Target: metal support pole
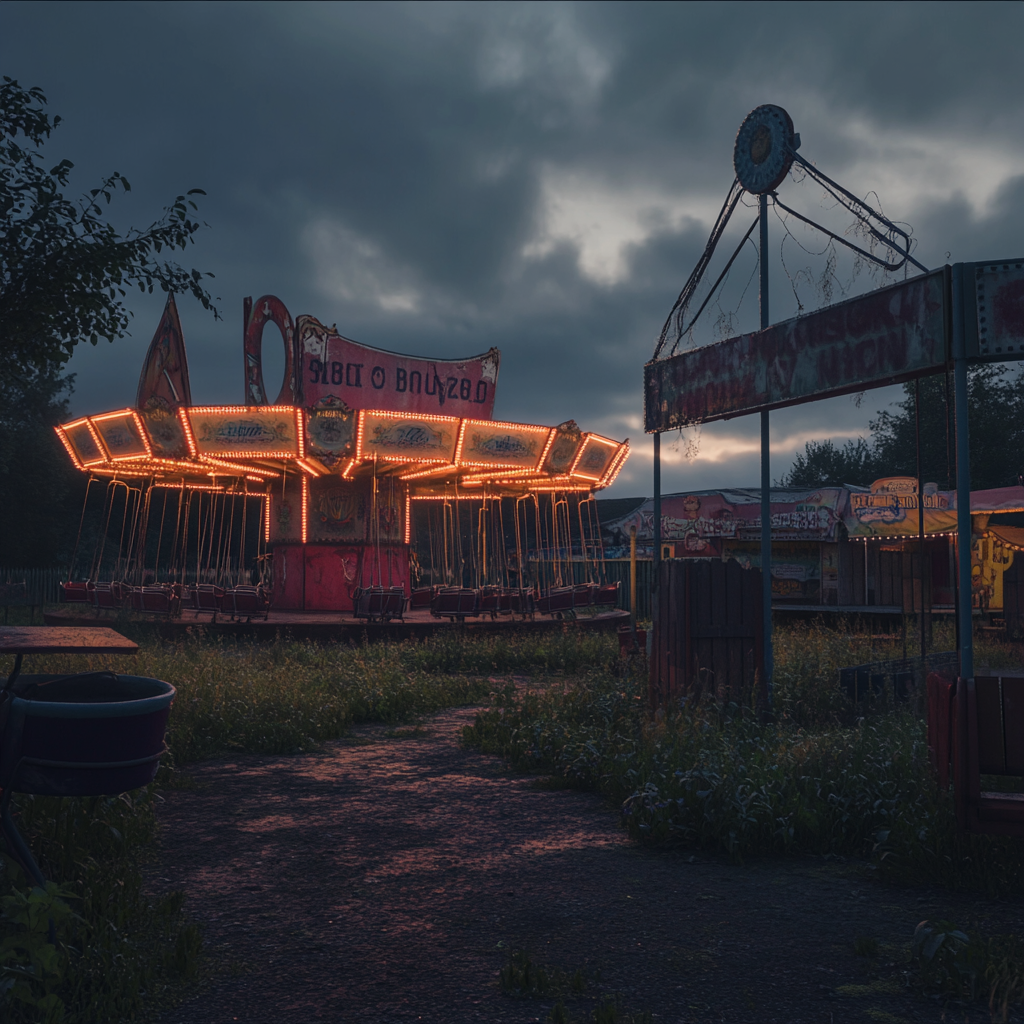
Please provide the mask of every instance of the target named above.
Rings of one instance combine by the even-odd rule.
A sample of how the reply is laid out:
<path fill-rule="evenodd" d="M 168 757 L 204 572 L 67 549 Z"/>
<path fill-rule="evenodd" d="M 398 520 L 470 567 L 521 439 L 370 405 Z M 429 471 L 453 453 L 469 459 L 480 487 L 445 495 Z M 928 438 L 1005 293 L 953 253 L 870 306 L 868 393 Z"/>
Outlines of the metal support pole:
<path fill-rule="evenodd" d="M 654 546 L 652 567 L 653 571 L 653 585 L 656 589 L 658 579 L 661 556 L 661 528 L 662 524 L 661 505 L 661 454 L 660 433 L 654 433 L 653 438 L 653 450 L 654 454 L 653 477 L 654 492 L 653 497 L 653 542 Z"/>
<path fill-rule="evenodd" d="M 768 707 L 773 707 L 773 659 L 771 593 L 771 488 L 770 465 L 770 428 L 768 411 L 761 411 L 761 542 L 760 546 L 762 578 L 764 671 Z M 763 194 L 759 196 L 760 258 L 760 326 L 763 330 L 769 326 L 768 229 L 768 213 L 767 196 Z"/>
<path fill-rule="evenodd" d="M 920 404 L 920 377 L 915 382 L 915 436 L 918 503 L 918 544 L 921 580 L 920 589 L 921 601 L 918 610 L 918 619 L 920 642 L 921 672 L 921 684 L 923 687 L 926 676 L 926 624 L 925 620 L 926 576 L 925 564 L 926 556 L 924 521 L 925 510 L 924 501 L 921 435 Z"/>
<path fill-rule="evenodd" d="M 962 296 L 963 290 L 963 264 L 955 264 L 952 269 L 952 341 L 954 364 L 957 515 L 958 605 L 960 676 L 965 679 L 973 678 L 973 651 L 971 557 L 970 474 L 967 372 L 967 360 Z"/>
<path fill-rule="evenodd" d="M 636 616 L 637 594 L 637 569 L 636 546 L 637 529 L 634 524 L 630 529 L 630 623 L 634 646 L 636 642 Z"/>

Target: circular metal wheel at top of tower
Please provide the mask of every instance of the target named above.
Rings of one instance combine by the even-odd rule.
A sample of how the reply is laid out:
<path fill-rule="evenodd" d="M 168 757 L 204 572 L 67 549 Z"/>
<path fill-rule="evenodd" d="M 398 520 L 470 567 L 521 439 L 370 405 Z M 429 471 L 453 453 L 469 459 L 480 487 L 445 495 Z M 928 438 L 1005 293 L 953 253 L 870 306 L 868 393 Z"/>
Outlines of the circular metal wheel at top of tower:
<path fill-rule="evenodd" d="M 793 122 L 787 111 L 776 105 L 767 104 L 755 108 L 743 121 L 737 134 L 734 151 L 734 167 L 737 179 L 746 191 L 758 195 L 774 191 L 783 181 L 791 168 L 795 153 L 800 144 L 799 136 L 795 133 Z"/>

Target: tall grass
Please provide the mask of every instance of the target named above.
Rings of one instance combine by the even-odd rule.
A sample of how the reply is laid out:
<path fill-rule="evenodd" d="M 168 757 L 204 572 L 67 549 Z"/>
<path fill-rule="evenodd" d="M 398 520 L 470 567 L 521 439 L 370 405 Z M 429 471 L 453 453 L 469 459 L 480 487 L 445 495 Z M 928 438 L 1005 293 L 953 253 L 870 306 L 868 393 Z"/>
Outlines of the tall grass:
<path fill-rule="evenodd" d="M 199 931 L 183 914 L 184 895 L 176 892 L 157 900 L 145 895 L 142 869 L 155 833 L 155 791 L 146 790 L 117 797 L 86 799 L 63 799 L 19 796 L 19 824 L 47 878 L 57 881 L 50 894 L 29 890 L 29 882 L 11 860 L 5 858 L 0 879 L 0 942 L 13 948 L 13 955 L 0 961 L 0 993 L 4 982 L 23 981 L 20 999 L 13 987 L 0 996 L 0 1020 L 92 1023 L 132 1019 L 145 1010 L 151 1013 L 174 1000 L 177 989 L 196 973 L 201 942 Z M 55 918 L 57 947 L 49 946 L 49 921 Z M 37 914 L 17 913 L 36 900 Z M 27 980 L 22 972 L 34 966 Z"/>
<path fill-rule="evenodd" d="M 923 720 L 908 709 L 890 706 L 868 717 L 858 717 L 836 685 L 839 666 L 902 654 L 891 651 L 894 641 L 875 642 L 874 652 L 864 650 L 870 641 L 819 625 L 780 630 L 776 651 L 776 720 L 766 723 L 745 708 L 704 703 L 682 706 L 652 720 L 645 709 L 646 679 L 640 672 L 622 677 L 595 670 L 548 689 L 525 693 L 506 686 L 465 733 L 465 742 L 503 756 L 520 769 L 558 773 L 579 787 L 598 790 L 622 806 L 624 821 L 636 839 L 646 843 L 668 843 L 724 853 L 737 860 L 753 856 L 793 853 L 864 857 L 889 877 L 997 893 L 1024 891 L 1024 851 L 1018 842 L 1000 837 L 964 835 L 957 830 L 949 793 L 939 792 L 930 772 Z M 980 654 L 991 662 L 1016 656 L 1006 645 L 983 645 Z"/>
<path fill-rule="evenodd" d="M 535 636 L 520 632 L 473 639 L 458 631 L 442 633 L 424 643 L 374 644 L 352 647 L 283 642 L 267 646 L 190 637 L 178 644 L 164 644 L 140 633 L 138 654 L 115 661 L 117 670 L 169 680 L 178 690 L 168 730 L 172 764 L 179 769 L 195 760 L 227 754 L 299 752 L 340 736 L 356 722 L 397 722 L 482 698 L 494 688 L 489 674 L 577 672 L 589 662 L 609 660 L 615 641 L 575 630 Z M 201 936 L 182 914 L 184 896 L 177 892 L 157 901 L 144 894 L 143 868 L 155 834 L 157 786 L 146 791 L 101 799 L 16 798 L 19 825 L 56 892 L 30 891 L 27 880 L 8 858 L 0 872 L 0 1020 L 92 1023 L 131 1019 L 171 1001 L 197 969 Z M 80 672 L 112 666 L 113 657 L 59 656 L 32 659 L 26 670 L 39 673 Z M 50 919 L 57 925 L 57 949 L 47 942 Z"/>
<path fill-rule="evenodd" d="M 646 676 L 622 671 L 614 637 L 574 629 L 542 634 L 519 632 L 477 636 L 453 629 L 427 640 L 351 647 L 285 642 L 264 646 L 191 637 L 169 645 L 141 635 L 138 655 L 116 661 L 117 670 L 166 679 L 178 687 L 168 737 L 177 770 L 196 760 L 245 752 L 279 754 L 307 750 L 341 735 L 355 722 L 397 722 L 494 695 L 490 706 L 467 732 L 465 741 L 504 756 L 518 768 L 562 774 L 575 785 L 599 790 L 623 806 L 624 820 L 637 840 L 721 851 L 736 859 L 768 854 L 807 853 L 864 857 L 890 877 L 998 892 L 1021 892 L 1024 867 L 1020 846 L 1011 840 L 962 835 L 955 827 L 949 794 L 938 792 L 929 774 L 922 721 L 907 709 L 889 707 L 858 720 L 836 686 L 839 666 L 903 655 L 903 638 L 867 639 L 848 628 L 810 624 L 776 630 L 776 719 L 767 724 L 740 707 L 686 706 L 654 719 L 646 711 Z M 181 893 L 156 901 L 144 893 L 143 868 L 156 828 L 155 789 L 117 798 L 64 800 L 18 797 L 19 821 L 46 874 L 65 896 L 35 892 L 7 861 L 0 873 L 0 1020 L 91 1022 L 130 1019 L 172 1000 L 198 969 L 199 933 L 183 916 Z M 31 658 L 30 672 L 78 672 L 112 666 L 113 657 Z M 979 643 L 975 661 L 997 668 L 1020 663 L 1017 645 Z M 57 950 L 47 944 L 49 918 L 57 924 Z M 512 675 L 533 677 L 533 689 L 510 683 Z M 934 646 L 953 646 L 941 635 Z"/>
<path fill-rule="evenodd" d="M 171 645 L 142 639 L 138 654 L 118 659 L 117 670 L 168 680 L 178 689 L 167 736 L 176 765 L 229 753 L 298 753 L 340 736 L 355 722 L 395 722 L 484 698 L 493 688 L 489 675 L 573 673 L 595 663 L 612 662 L 616 639 L 587 631 L 570 629 L 539 635 L 521 631 L 477 637 L 457 630 L 444 631 L 422 642 L 370 643 L 361 646 L 323 645 L 306 642 L 279 642 L 268 646 L 229 640 L 209 641 L 196 636 Z M 32 659 L 32 672 L 82 672 L 110 666 L 112 658 L 75 655 Z"/>

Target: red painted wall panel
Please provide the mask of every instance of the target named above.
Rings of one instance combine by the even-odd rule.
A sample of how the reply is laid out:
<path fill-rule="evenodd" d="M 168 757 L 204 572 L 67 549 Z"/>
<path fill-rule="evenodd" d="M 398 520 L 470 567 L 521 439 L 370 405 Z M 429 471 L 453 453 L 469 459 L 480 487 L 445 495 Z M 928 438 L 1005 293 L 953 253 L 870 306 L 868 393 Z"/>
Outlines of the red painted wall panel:
<path fill-rule="evenodd" d="M 302 545 L 276 545 L 273 552 L 273 571 L 272 608 L 279 610 L 301 610 L 303 606 L 304 582 L 305 569 Z"/>
<path fill-rule="evenodd" d="M 308 544 L 304 545 L 277 545 L 274 550 L 273 608 L 277 610 L 306 611 L 335 611 L 349 614 L 353 609 L 353 593 L 356 587 L 383 586 L 403 586 L 407 596 L 410 592 L 409 549 L 406 545 L 375 546 L 363 545 Z"/>

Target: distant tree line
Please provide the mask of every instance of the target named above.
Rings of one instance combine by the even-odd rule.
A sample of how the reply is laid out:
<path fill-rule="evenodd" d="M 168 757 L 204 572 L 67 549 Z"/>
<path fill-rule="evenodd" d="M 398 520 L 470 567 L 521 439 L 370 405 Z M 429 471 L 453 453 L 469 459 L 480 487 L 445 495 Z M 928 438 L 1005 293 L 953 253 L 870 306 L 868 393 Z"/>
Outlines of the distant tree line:
<path fill-rule="evenodd" d="M 869 424 L 869 435 L 837 444 L 833 440 L 809 441 L 781 482 L 787 486 L 812 487 L 849 483 L 866 486 L 879 477 L 899 475 L 916 476 L 915 390 L 920 389 L 920 436 L 923 481 L 935 481 L 943 490 L 955 487 L 955 417 L 952 373 L 947 377 L 941 374 L 903 385 L 905 398 L 897 404 L 897 411 L 881 411 Z M 968 372 L 968 417 L 970 436 L 970 465 L 972 490 L 1015 485 L 1024 473 L 1024 371 L 990 364 L 971 367 Z"/>

